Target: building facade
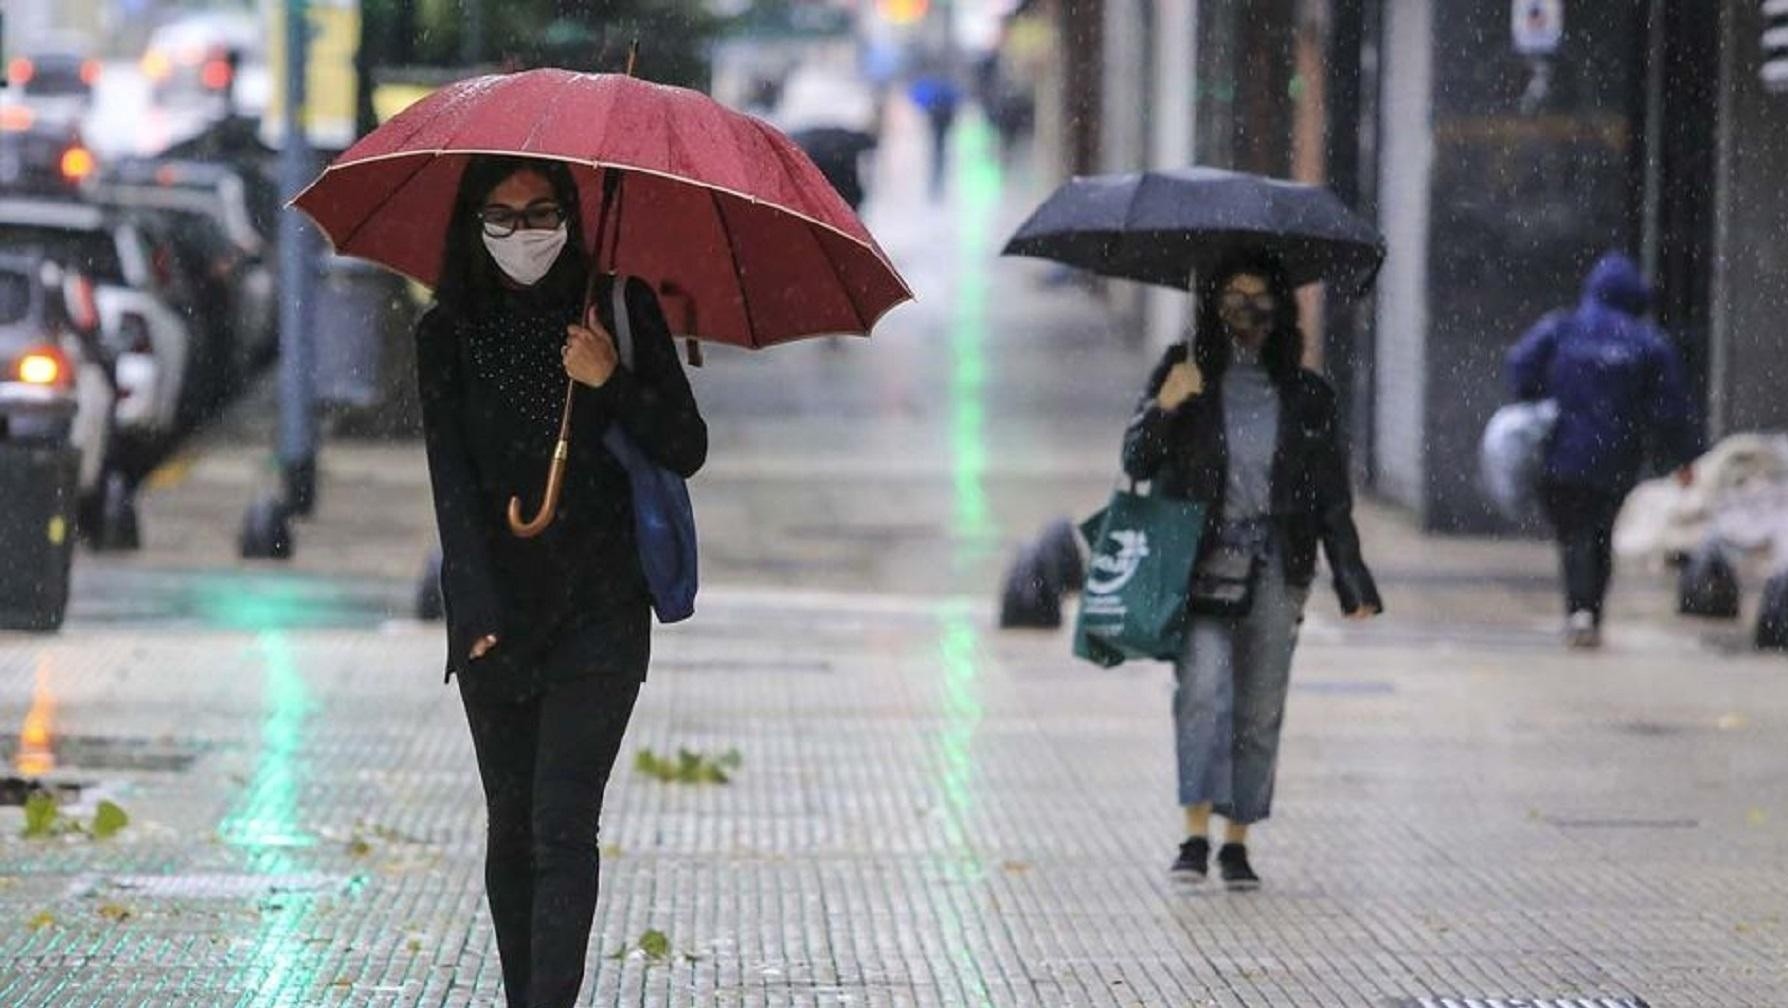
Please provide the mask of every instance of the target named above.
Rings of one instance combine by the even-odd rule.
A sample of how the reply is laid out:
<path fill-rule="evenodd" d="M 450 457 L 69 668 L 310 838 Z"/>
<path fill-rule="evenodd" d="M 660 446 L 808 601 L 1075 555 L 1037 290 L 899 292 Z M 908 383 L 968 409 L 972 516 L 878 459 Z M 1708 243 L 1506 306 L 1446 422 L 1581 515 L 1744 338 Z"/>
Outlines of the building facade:
<path fill-rule="evenodd" d="M 1502 401 L 1501 360 L 1506 347 L 1542 312 L 1576 302 L 1582 274 L 1604 250 L 1622 248 L 1642 259 L 1659 290 L 1658 318 L 1682 349 L 1710 435 L 1788 426 L 1788 94 L 1766 80 L 1771 0 L 1462 0 L 1056 0 L 1062 23 L 1096 28 L 1098 121 L 1072 169 L 1113 171 L 1196 162 L 1322 182 L 1379 223 L 1390 250 L 1376 293 L 1364 304 L 1305 294 L 1309 361 L 1329 373 L 1344 394 L 1360 474 L 1377 494 L 1410 508 L 1430 530 L 1461 532 L 1503 531 L 1476 485 L 1475 451 L 1483 423 Z M 1111 285 L 1107 296 L 1136 331 L 1161 344 L 1186 334 L 1186 297 Z"/>

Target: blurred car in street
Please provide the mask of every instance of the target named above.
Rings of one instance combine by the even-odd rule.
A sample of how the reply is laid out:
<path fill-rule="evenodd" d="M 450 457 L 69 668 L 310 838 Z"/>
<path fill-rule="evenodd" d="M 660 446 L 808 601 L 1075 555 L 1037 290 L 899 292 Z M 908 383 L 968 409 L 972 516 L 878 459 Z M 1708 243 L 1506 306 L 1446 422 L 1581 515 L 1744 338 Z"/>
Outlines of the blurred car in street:
<path fill-rule="evenodd" d="M 161 26 L 151 36 L 140 61 L 140 69 L 150 83 L 155 104 L 178 105 L 199 102 L 228 104 L 244 63 L 259 62 L 264 45 L 263 24 L 251 12 L 218 10 L 188 14 Z"/>
<path fill-rule="evenodd" d="M 93 282 L 101 323 L 101 339 L 114 358 L 118 390 L 118 453 L 123 464 L 141 476 L 170 437 L 180 431 L 199 411 L 193 381 L 199 340 L 192 320 L 199 313 L 190 286 L 176 272 L 173 250 L 124 213 L 80 202 L 39 198 L 0 198 L 0 250 L 39 255 L 81 272 Z"/>
<path fill-rule="evenodd" d="M 93 202 L 135 215 L 151 232 L 165 239 L 181 261 L 179 266 L 194 285 L 206 311 L 195 321 L 206 329 L 198 366 L 209 389 L 208 405 L 216 405 L 235 391 L 253 370 L 273 356 L 277 339 L 276 271 L 271 260 L 272 245 L 263 231 L 246 172 L 224 164 L 160 159 L 129 159 L 105 166 L 88 194 Z"/>
<path fill-rule="evenodd" d="M 77 197 L 97 169 L 97 159 L 83 139 L 78 119 L 42 113 L 34 106 L 10 97 L 0 98 L 0 190 L 10 194 L 26 193 L 56 197 Z"/>
<path fill-rule="evenodd" d="M 95 289 L 86 278 L 38 255 L 0 252 L 0 436 L 9 441 L 67 442 L 80 450 L 79 485 L 83 493 L 96 491 L 111 453 L 112 418 L 116 394 L 100 332 L 100 319 Z"/>
<path fill-rule="evenodd" d="M 7 64 L 7 82 L 19 101 L 31 107 L 44 117 L 67 121 L 77 120 L 90 109 L 95 87 L 102 73 L 102 64 L 84 40 L 71 37 L 43 40 L 25 52 L 14 56 Z"/>

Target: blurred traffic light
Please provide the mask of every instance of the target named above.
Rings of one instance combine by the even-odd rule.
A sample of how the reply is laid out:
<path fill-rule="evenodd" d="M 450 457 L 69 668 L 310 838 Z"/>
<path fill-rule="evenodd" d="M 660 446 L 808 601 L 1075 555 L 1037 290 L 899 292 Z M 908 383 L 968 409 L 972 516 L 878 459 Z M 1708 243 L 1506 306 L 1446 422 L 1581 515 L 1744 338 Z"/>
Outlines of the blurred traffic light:
<path fill-rule="evenodd" d="M 909 25 L 917 23 L 925 18 L 930 8 L 930 0 L 878 0 L 878 11 L 885 20 L 896 25 Z"/>

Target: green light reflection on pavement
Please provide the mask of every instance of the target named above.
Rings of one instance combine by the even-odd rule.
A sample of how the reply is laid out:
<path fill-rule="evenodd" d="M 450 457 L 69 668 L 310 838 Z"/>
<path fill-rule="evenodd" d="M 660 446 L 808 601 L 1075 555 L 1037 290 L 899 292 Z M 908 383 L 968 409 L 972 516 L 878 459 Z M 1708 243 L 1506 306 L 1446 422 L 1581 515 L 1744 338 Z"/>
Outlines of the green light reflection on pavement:
<path fill-rule="evenodd" d="M 270 629 L 256 638 L 263 671 L 263 707 L 259 752 L 254 771 L 231 812 L 219 826 L 219 837 L 227 844 L 245 852 L 250 873 L 275 876 L 295 874 L 302 868 L 294 852 L 315 845 L 316 839 L 299 824 L 303 769 L 301 755 L 306 723 L 316 706 L 285 632 Z M 249 940 L 250 959 L 242 966 L 235 984 L 250 993 L 237 1002 L 238 1008 L 292 1004 L 296 993 L 318 996 L 320 948 L 309 945 L 303 930 L 317 894 L 302 891 L 282 893 L 267 899 L 260 908 L 260 925 Z"/>
<path fill-rule="evenodd" d="M 957 275 L 949 338 L 951 366 L 950 389 L 951 420 L 950 431 L 955 499 L 955 535 L 973 553 L 993 548 L 996 532 L 985 484 L 987 465 L 985 388 L 987 383 L 986 337 L 992 231 L 1002 188 L 1001 170 L 990 129 L 978 116 L 962 119 L 956 131 L 956 195 Z"/>
<path fill-rule="evenodd" d="M 975 740 L 985 712 L 979 696 L 979 667 L 980 635 L 967 603 L 954 603 L 941 610 L 939 647 L 943 670 L 943 730 L 940 742 L 942 770 L 940 785 L 949 855 L 943 861 L 943 875 L 950 884 L 938 896 L 938 919 L 951 943 L 951 954 L 970 1004 L 991 1005 L 991 996 L 981 972 L 982 965 L 970 951 L 965 920 L 953 899 L 980 900 L 985 870 L 972 838 L 969 820 L 975 805 Z"/>
<path fill-rule="evenodd" d="M 210 575 L 195 579 L 192 598 L 193 610 L 205 626 L 223 629 L 266 631 L 323 623 L 329 607 L 317 605 L 318 586 L 291 577 L 247 577 L 229 575 Z"/>
<path fill-rule="evenodd" d="M 997 534 L 986 487 L 988 456 L 986 439 L 987 327 L 992 230 L 1000 200 L 1002 178 L 990 129 L 979 117 L 960 119 L 953 138 L 955 153 L 956 286 L 950 330 L 950 440 L 953 463 L 957 563 L 960 568 L 996 546 Z M 984 872 L 969 826 L 975 804 L 976 738 L 985 714 L 980 695 L 980 636 L 970 606 L 958 602 L 941 609 L 938 646 L 942 669 L 942 732 L 940 740 L 941 792 L 948 853 L 941 870 L 949 885 L 937 895 L 936 907 L 963 985 L 962 995 L 970 1004 L 988 1005 L 992 998 L 968 938 L 966 921 L 956 900 L 979 900 Z"/>

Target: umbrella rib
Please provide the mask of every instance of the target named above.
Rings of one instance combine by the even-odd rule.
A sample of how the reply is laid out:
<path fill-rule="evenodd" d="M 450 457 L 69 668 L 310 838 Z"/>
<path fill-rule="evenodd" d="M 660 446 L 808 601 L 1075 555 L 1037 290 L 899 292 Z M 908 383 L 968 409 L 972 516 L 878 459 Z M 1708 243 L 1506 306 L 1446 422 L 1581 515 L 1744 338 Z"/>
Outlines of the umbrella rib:
<path fill-rule="evenodd" d="M 862 309 L 858 303 L 852 289 L 845 279 L 838 263 L 828 254 L 815 229 L 810 226 L 803 226 L 802 230 L 809 237 L 819 254 L 822 261 L 826 262 L 852 310 L 860 330 L 864 336 L 869 336 L 869 326 Z"/>
<path fill-rule="evenodd" d="M 866 337 L 869 333 L 869 324 L 850 286 L 845 280 L 838 263 L 828 254 L 815 228 L 804 223 L 802 230 L 809 237 L 821 258 L 827 264 L 851 308 L 859 329 Z M 789 152 L 783 145 L 776 143 L 768 125 L 754 119 L 751 123 L 756 131 L 775 153 L 778 161 L 783 167 L 785 174 L 799 182 L 803 181 L 795 170 Z"/>
<path fill-rule="evenodd" d="M 519 146 L 522 151 L 531 151 L 531 146 L 552 113 L 566 96 L 580 81 L 576 76 L 567 76 L 543 110 L 536 118 L 528 133 Z"/>
<path fill-rule="evenodd" d="M 732 231 L 723 206 L 716 191 L 710 188 L 708 192 L 723 234 L 726 240 L 731 257 L 735 276 L 738 280 L 742 307 L 747 327 L 746 337 L 748 346 L 759 349 L 758 335 L 749 300 L 749 293 L 746 275 Z"/>

